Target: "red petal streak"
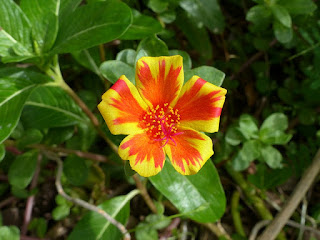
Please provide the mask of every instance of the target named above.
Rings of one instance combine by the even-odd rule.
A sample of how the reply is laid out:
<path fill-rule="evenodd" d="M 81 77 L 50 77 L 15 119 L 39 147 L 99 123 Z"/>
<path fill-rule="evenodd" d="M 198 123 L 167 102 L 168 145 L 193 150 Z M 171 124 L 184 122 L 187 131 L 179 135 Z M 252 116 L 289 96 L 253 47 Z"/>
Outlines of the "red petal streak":
<path fill-rule="evenodd" d="M 214 106 L 214 102 L 219 100 L 224 96 L 213 97 L 221 91 L 213 91 L 206 94 L 198 94 L 206 82 L 204 79 L 198 78 L 194 85 L 183 94 L 179 99 L 175 107 L 177 109 L 179 109 L 179 113 L 181 116 L 181 121 L 204 120 L 209 120 L 213 118 L 220 117 L 222 108 Z"/>
<path fill-rule="evenodd" d="M 112 98 L 110 99 L 114 102 L 110 104 L 110 105 L 116 108 L 121 111 L 120 116 L 112 121 L 116 125 L 124 123 L 137 122 L 138 122 L 140 116 L 144 110 L 142 108 L 132 94 L 129 88 L 125 82 L 124 80 L 120 79 L 110 88 L 116 91 L 119 95 L 119 99 Z"/>
<path fill-rule="evenodd" d="M 195 165 L 193 166 L 199 165 L 200 167 L 201 163 L 199 162 L 203 161 L 203 160 L 200 153 L 197 149 L 195 145 L 189 140 L 204 140 L 206 139 L 202 138 L 200 134 L 195 131 L 185 130 L 184 129 L 183 134 L 180 134 L 173 137 L 174 141 L 174 143 L 168 143 L 169 147 L 171 148 L 172 162 L 178 166 L 179 166 L 182 171 L 185 172 L 185 168 L 183 162 L 184 161 L 188 165 Z"/>
<path fill-rule="evenodd" d="M 181 67 L 175 68 L 175 70 L 171 64 L 168 74 L 166 76 L 166 62 L 167 61 L 163 60 L 158 63 L 159 69 L 158 75 L 154 78 L 152 75 L 150 68 L 146 62 L 142 61 L 143 65 L 138 71 L 138 77 L 142 85 L 141 90 L 142 95 L 155 106 L 159 104 L 171 103 L 178 93 L 180 89 L 180 85 L 177 79 L 181 71 Z"/>
<path fill-rule="evenodd" d="M 129 156 L 135 156 L 136 154 L 135 165 L 136 165 L 140 163 L 143 163 L 143 161 L 149 161 L 154 160 L 155 168 L 160 167 L 162 169 L 165 158 L 165 154 L 163 148 L 161 148 L 161 143 L 156 141 L 151 140 L 145 133 L 141 133 L 136 135 L 131 139 L 126 142 L 123 143 L 120 147 L 123 149 L 129 148 Z"/>

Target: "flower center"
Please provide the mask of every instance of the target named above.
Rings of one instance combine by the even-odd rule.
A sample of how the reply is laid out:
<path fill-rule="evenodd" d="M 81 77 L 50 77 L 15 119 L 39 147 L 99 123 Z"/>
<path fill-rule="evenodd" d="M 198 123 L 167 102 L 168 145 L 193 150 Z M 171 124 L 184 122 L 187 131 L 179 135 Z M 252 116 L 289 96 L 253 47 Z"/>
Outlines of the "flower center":
<path fill-rule="evenodd" d="M 176 135 L 182 134 L 182 132 L 178 132 L 178 127 L 180 123 L 180 116 L 177 109 L 172 108 L 168 103 L 162 105 L 158 105 L 153 108 L 149 108 L 147 112 L 142 116 L 142 127 L 146 130 L 149 137 L 156 141 L 166 141 L 162 147 L 166 145 L 170 139 L 175 143 L 174 139 L 172 137 Z"/>

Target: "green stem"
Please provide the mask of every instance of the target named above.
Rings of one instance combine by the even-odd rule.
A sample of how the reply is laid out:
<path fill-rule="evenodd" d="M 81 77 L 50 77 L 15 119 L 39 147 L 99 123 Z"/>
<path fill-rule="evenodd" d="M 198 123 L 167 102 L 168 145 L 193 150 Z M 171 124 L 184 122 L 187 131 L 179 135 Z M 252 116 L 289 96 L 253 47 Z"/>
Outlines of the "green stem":
<path fill-rule="evenodd" d="M 232 196 L 231 203 L 231 212 L 234 224 L 236 230 L 241 236 L 246 237 L 245 231 L 244 231 L 241 219 L 239 208 L 240 193 L 237 191 L 235 191 Z"/>
<path fill-rule="evenodd" d="M 254 188 L 248 184 L 241 173 L 234 170 L 232 167 L 231 163 L 228 162 L 225 166 L 226 169 L 228 173 L 233 179 L 240 187 L 249 201 L 249 203 L 253 205 L 261 218 L 265 220 L 272 220 L 273 218 L 272 214 L 271 213 L 266 207 L 262 199 L 257 196 Z M 286 238 L 283 232 L 281 232 L 277 237 L 278 240 L 285 240 Z"/>

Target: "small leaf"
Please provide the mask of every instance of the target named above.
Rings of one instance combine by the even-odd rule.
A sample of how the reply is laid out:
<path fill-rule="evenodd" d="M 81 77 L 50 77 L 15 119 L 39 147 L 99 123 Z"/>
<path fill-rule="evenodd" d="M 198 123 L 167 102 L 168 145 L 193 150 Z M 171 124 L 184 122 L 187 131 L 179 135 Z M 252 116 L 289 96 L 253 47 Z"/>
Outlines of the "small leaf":
<path fill-rule="evenodd" d="M 159 230 L 162 229 L 163 229 L 169 225 L 171 221 L 171 220 L 163 215 L 157 214 L 151 214 L 147 216 L 145 220 L 147 223 L 151 224 L 152 227 Z"/>
<path fill-rule="evenodd" d="M 20 238 L 20 233 L 19 229 L 15 226 L 1 226 L 0 229 L 0 239 L 3 240 L 19 240 Z"/>
<path fill-rule="evenodd" d="M 125 49 L 121 51 L 117 54 L 116 59 L 116 60 L 121 61 L 129 65 L 134 68 L 135 67 L 136 51 L 132 49 Z"/>
<path fill-rule="evenodd" d="M 136 61 L 142 57 L 145 56 L 150 56 L 154 57 L 159 56 L 167 56 L 169 55 L 168 48 L 166 44 L 156 36 L 151 36 L 153 37 L 149 37 L 142 40 L 138 46 L 137 51 Z"/>
<path fill-rule="evenodd" d="M 257 140 L 250 140 L 245 142 L 242 148 L 233 159 L 232 161 L 232 165 L 233 167 L 236 171 L 240 171 L 245 170 L 249 166 L 251 162 L 258 158 L 260 155 L 260 151 L 261 145 L 259 141 Z"/>
<path fill-rule="evenodd" d="M 110 81 L 111 83 L 115 83 L 119 78 L 121 75 L 125 75 L 134 85 L 135 81 L 135 72 L 134 68 L 127 64 L 123 62 L 116 60 L 110 60 L 102 63 L 100 67 L 100 71 L 104 77 Z"/>
<path fill-rule="evenodd" d="M 282 156 L 280 152 L 275 148 L 271 146 L 266 146 L 262 148 L 261 149 L 261 159 L 262 161 L 267 163 L 268 166 L 274 169 L 283 167 L 282 166 Z"/>
<path fill-rule="evenodd" d="M 99 70 L 100 61 L 100 57 L 99 48 L 95 47 L 93 48 L 87 49 L 80 51 L 76 51 L 72 53 L 72 55 L 76 60 L 77 62 L 86 68 L 90 70 L 96 74 L 100 77 L 101 77 L 101 74 Z"/>
<path fill-rule="evenodd" d="M 245 140 L 238 128 L 234 127 L 230 127 L 227 132 L 225 136 L 225 139 L 228 144 L 235 146 L 239 145 L 241 142 Z"/>
<path fill-rule="evenodd" d="M 223 72 L 213 67 L 209 66 L 203 66 L 189 70 L 185 72 L 185 82 L 189 80 L 192 76 L 196 75 L 210 83 L 211 83 L 217 86 L 221 86 L 223 82 L 225 75 Z"/>
<path fill-rule="evenodd" d="M 141 14 L 137 11 L 133 9 L 132 8 L 133 17 L 133 21 L 132 23 L 128 29 L 120 38 L 120 39 L 125 40 L 134 40 L 141 39 L 160 32 L 162 31 L 162 27 L 160 23 L 158 21 L 151 17 Z"/>
<path fill-rule="evenodd" d="M 246 15 L 246 20 L 251 22 L 257 25 L 264 25 L 268 23 L 270 23 L 272 13 L 270 8 L 268 6 L 264 5 L 257 5 L 251 8 L 250 8 Z"/>
<path fill-rule="evenodd" d="M 268 129 L 269 131 L 273 131 L 278 130 L 283 131 L 287 129 L 288 127 L 288 119 L 286 115 L 282 113 L 273 113 L 266 118 L 262 124 L 260 130 Z"/>
<path fill-rule="evenodd" d="M 137 240 L 147 240 L 145 239 L 152 240 L 157 240 L 159 239 L 157 230 L 154 228 L 145 223 L 139 223 L 136 230 L 135 236 Z"/>
<path fill-rule="evenodd" d="M 258 136 L 258 128 L 256 122 L 256 121 L 252 116 L 247 114 L 244 114 L 240 116 L 239 123 L 239 130 L 246 139 L 257 138 Z"/>
<path fill-rule="evenodd" d="M 179 55 L 183 57 L 183 67 L 184 71 L 189 70 L 191 69 L 192 65 L 192 61 L 188 53 L 184 51 L 180 50 L 169 50 L 169 54 L 170 56 Z"/>
<path fill-rule="evenodd" d="M 19 149 L 23 149 L 24 148 L 28 145 L 40 143 L 43 137 L 43 134 L 37 129 L 27 129 L 24 133 L 22 137 L 17 141 L 17 145 Z"/>
<path fill-rule="evenodd" d="M 122 234 L 120 233 L 118 229 L 114 226 L 102 216 L 100 214 L 93 212 L 88 212 L 77 224 L 67 239 L 70 240 L 89 239 L 91 240 L 108 239 L 121 239 Z M 130 209 L 130 200 L 139 192 L 135 190 L 124 196 L 118 196 L 106 201 L 99 206 L 102 210 L 108 213 L 111 217 L 115 219 L 119 222 L 125 225 L 129 217 Z"/>
<path fill-rule="evenodd" d="M 63 171 L 68 181 L 74 185 L 77 186 L 84 184 L 88 177 L 88 168 L 86 164 L 84 159 L 79 157 L 75 155 L 69 155 L 65 160 L 63 166 Z"/>
<path fill-rule="evenodd" d="M 108 0 L 110 1 L 92 3 L 76 8 L 73 12 L 64 15 L 60 22 L 58 35 L 54 46 L 53 53 L 66 53 L 85 49 L 104 43 L 114 40 L 123 34 L 127 29 L 131 23 L 132 19 L 131 9 L 125 4 L 119 1 L 113 0 Z"/>
<path fill-rule="evenodd" d="M 278 0 L 277 3 L 285 8 L 289 13 L 297 15 L 300 14 L 305 14 L 309 15 L 313 13 L 317 8 L 317 5 L 311 0 Z"/>
<path fill-rule="evenodd" d="M 272 5 L 271 9 L 274 16 L 282 25 L 288 28 L 291 28 L 292 23 L 290 15 L 286 9 L 286 8 L 283 7 L 279 5 Z"/>
<path fill-rule="evenodd" d="M 193 220 L 204 223 L 205 222 L 215 222 L 221 217 L 225 210 L 226 201 L 222 186 L 221 187 L 219 176 L 211 160 L 209 159 L 197 174 L 189 176 L 185 176 L 178 173 L 167 160 L 164 167 L 160 173 L 154 176 L 149 178 L 152 184 L 167 198 L 177 207 L 182 214 L 184 214 Z M 203 210 L 202 206 L 205 206 Z"/>
<path fill-rule="evenodd" d="M 9 169 L 8 178 L 9 178 L 9 182 L 11 185 L 16 187 L 22 189 L 28 186 L 32 179 L 37 165 L 37 160 L 38 152 L 36 151 L 29 151 L 17 157 L 12 164 Z"/>
<path fill-rule="evenodd" d="M 153 10 L 153 11 L 157 13 L 161 13 L 165 11 L 168 7 L 169 3 L 167 1 L 159 0 L 149 0 L 147 5 L 149 5 L 147 6 Z"/>
<path fill-rule="evenodd" d="M 70 214 L 70 206 L 66 205 L 61 205 L 57 206 L 57 207 L 53 209 L 52 214 L 52 218 L 57 221 L 62 219 L 66 217 Z"/>
<path fill-rule="evenodd" d="M 291 27 L 289 28 L 285 26 L 279 22 L 278 21 L 274 21 L 273 26 L 274 33 L 277 40 L 282 43 L 286 43 L 290 42 L 293 36 L 292 28 Z"/>
<path fill-rule="evenodd" d="M 221 33 L 224 29 L 225 25 L 224 18 L 217 0 L 181 0 L 179 3 L 182 8 L 192 16 L 199 22 L 201 22 L 210 30 L 214 33 Z"/>

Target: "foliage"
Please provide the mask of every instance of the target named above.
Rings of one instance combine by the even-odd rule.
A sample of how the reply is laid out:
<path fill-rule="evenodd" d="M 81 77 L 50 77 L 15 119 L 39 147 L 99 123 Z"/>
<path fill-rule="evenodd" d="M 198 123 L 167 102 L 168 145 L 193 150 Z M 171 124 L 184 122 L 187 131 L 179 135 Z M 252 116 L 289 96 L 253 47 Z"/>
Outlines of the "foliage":
<path fill-rule="evenodd" d="M 200 240 L 208 232 L 229 239 L 209 225 L 220 220 L 228 225 L 228 234 L 237 233 L 244 240 L 259 220 L 251 211 L 269 217 L 270 202 L 284 203 L 293 190 L 297 181 L 307 168 L 320 145 L 320 68 L 320 41 L 319 2 L 310 0 L 246 0 L 242 1 L 190 0 L 145 0 L 141 1 L 95 0 L 0 0 L 0 178 L 1 214 L 0 239 L 19 239 L 19 235 L 53 239 L 122 239 L 118 229 L 96 212 L 89 211 L 67 200 L 55 191 L 56 164 L 54 160 L 62 157 L 64 165 L 61 183 L 66 193 L 73 198 L 83 200 L 100 208 L 127 227 L 136 239 L 157 239 L 166 234 L 177 237 L 191 235 Z M 222 86 L 228 90 L 226 105 L 222 113 L 219 133 L 209 135 L 214 141 L 214 155 L 197 175 L 185 176 L 178 174 L 167 160 L 162 172 L 151 178 L 138 178 L 128 165 L 123 165 L 115 150 L 125 136 L 112 136 L 96 108 L 102 94 L 124 74 L 135 85 L 135 66 L 138 59 L 144 56 L 169 56 L 182 55 L 186 81 L 196 74 L 216 86 Z M 319 184 L 318 180 L 305 199 L 308 203 L 291 218 L 300 223 L 305 210 L 315 230 L 320 223 Z M 9 222 L 6 212 L 13 208 L 20 212 L 20 220 L 31 205 L 33 213 L 28 222 Z M 239 226 L 229 208 L 242 214 L 240 221 L 246 224 L 244 231 L 240 231 L 233 226 Z M 245 193 L 235 206 L 230 206 L 232 192 L 239 189 Z M 298 239 L 299 231 L 285 231 L 289 239 Z M 181 223 L 172 230 L 171 226 L 178 217 Z M 15 199 L 9 206 L 4 200 L 9 199 Z M 155 206 L 156 210 L 148 209 L 145 204 Z M 61 236 L 57 226 L 64 228 Z M 212 230 L 204 230 L 203 225 Z"/>

